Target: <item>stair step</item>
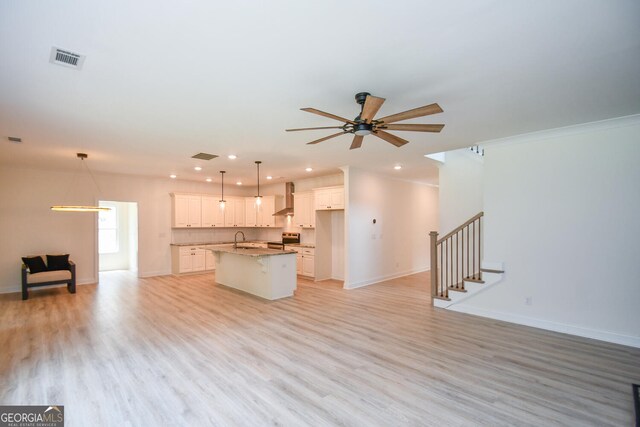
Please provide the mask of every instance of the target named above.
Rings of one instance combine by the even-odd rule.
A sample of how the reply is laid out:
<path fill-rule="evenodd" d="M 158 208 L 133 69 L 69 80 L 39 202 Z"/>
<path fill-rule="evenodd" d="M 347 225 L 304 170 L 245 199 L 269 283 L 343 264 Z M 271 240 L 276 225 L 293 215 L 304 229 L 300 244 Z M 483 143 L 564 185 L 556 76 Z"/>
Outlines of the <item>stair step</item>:
<path fill-rule="evenodd" d="M 468 277 L 464 279 L 465 281 L 477 283 L 486 283 L 481 279 L 479 279 L 471 277 Z"/>
<path fill-rule="evenodd" d="M 451 299 L 447 297 L 442 297 L 435 295 L 437 296 L 432 296 L 433 299 L 438 299 L 447 301 L 451 301 Z"/>
<path fill-rule="evenodd" d="M 450 286 L 447 288 L 451 291 L 462 292 L 467 292 L 467 290 L 463 288 L 463 284 L 459 284 L 458 287 L 454 286 Z"/>
<path fill-rule="evenodd" d="M 504 273 L 504 270 L 491 269 L 485 268 L 481 268 L 480 271 L 483 272 L 491 273 L 502 274 Z"/>

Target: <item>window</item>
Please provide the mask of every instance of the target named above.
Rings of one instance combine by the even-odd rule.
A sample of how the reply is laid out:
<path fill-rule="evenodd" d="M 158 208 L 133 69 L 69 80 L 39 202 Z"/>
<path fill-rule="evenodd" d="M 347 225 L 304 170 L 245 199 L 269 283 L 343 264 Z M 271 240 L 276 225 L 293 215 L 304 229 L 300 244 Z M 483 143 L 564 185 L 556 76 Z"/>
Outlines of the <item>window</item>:
<path fill-rule="evenodd" d="M 118 227 L 118 210 L 115 204 L 101 202 L 100 206 L 108 207 L 112 209 L 108 211 L 100 211 L 98 216 L 99 250 L 99 254 L 107 254 L 119 252 Z"/>

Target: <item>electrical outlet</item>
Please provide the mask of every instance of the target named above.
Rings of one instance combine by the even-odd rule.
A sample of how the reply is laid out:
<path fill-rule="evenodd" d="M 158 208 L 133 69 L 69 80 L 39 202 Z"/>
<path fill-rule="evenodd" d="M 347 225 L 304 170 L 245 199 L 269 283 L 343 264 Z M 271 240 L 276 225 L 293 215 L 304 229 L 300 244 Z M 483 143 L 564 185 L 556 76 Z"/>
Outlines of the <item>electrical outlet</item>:
<path fill-rule="evenodd" d="M 532 298 L 531 296 L 527 296 L 525 299 L 525 304 L 529 306 L 533 305 L 532 304 Z"/>

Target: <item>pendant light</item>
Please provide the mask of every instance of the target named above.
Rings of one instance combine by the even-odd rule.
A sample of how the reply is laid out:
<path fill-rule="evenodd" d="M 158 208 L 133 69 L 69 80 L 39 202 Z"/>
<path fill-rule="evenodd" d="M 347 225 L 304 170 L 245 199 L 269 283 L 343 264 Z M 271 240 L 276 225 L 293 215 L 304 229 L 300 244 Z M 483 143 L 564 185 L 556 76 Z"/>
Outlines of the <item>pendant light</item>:
<path fill-rule="evenodd" d="M 226 171 L 220 171 L 221 175 L 221 200 L 219 200 L 219 205 L 222 210 L 223 208 L 224 210 L 226 201 L 224 199 L 224 173 L 225 175 Z"/>
<path fill-rule="evenodd" d="M 255 197 L 255 204 L 258 206 L 262 205 L 261 204 L 262 198 L 260 195 L 260 186 L 259 188 L 260 182 L 259 178 L 260 174 L 259 172 L 260 164 L 263 162 L 259 161 L 255 161 L 255 162 L 257 166 L 257 194 Z"/>
<path fill-rule="evenodd" d="M 111 208 L 92 205 L 55 205 L 50 208 L 52 211 L 71 212 L 94 212 L 107 211 L 111 210 Z M 100 194 L 100 190 L 95 179 L 90 170 L 84 161 L 89 156 L 85 153 L 76 153 L 77 158 L 81 159 L 81 164 L 80 168 L 82 173 L 83 168 L 86 168 L 87 172 L 98 191 Z M 74 175 L 72 182 L 76 182 Z M 69 193 L 70 187 L 68 187 L 67 194 Z"/>

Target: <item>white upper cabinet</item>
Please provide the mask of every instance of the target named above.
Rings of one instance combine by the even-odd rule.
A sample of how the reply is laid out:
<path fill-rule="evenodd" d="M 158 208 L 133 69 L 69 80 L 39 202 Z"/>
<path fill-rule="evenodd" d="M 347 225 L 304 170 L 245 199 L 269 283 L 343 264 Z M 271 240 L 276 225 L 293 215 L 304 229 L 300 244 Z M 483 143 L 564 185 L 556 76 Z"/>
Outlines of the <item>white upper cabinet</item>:
<path fill-rule="evenodd" d="M 178 194 L 172 192 L 172 228 L 180 228 L 201 227 L 199 228 L 220 227 L 282 227 L 282 217 L 276 217 L 272 214 L 282 208 L 282 196 L 263 196 L 261 206 L 256 206 L 254 197 L 226 197 L 225 208 L 220 208 L 219 197 L 210 195 Z"/>
<path fill-rule="evenodd" d="M 307 192 L 298 192 L 294 193 L 294 216 L 292 222 L 294 225 L 302 228 L 315 228 L 315 218 L 314 197 L 313 192 L 309 191 Z"/>
<path fill-rule="evenodd" d="M 247 197 L 245 200 L 245 225 L 248 227 L 258 227 L 258 215 L 257 209 L 254 198 Z"/>
<path fill-rule="evenodd" d="M 282 196 L 262 196 L 261 205 L 257 206 L 255 197 L 249 197 L 245 198 L 246 227 L 275 227 L 279 225 L 275 216 L 273 215 L 276 211 L 276 205 L 282 200 Z"/>
<path fill-rule="evenodd" d="M 314 189 L 315 207 L 316 210 L 337 210 L 344 209 L 344 186 L 337 186 L 335 187 L 327 187 Z"/>
<path fill-rule="evenodd" d="M 225 227 L 244 227 L 246 222 L 245 213 L 245 198 L 239 197 L 228 197 L 226 201 L 224 216 L 225 220 Z"/>
<path fill-rule="evenodd" d="M 211 196 L 201 196 L 201 221 L 202 227 L 211 227 L 215 226 L 215 220 L 217 203 L 215 197 Z"/>
<path fill-rule="evenodd" d="M 202 227 L 224 227 L 224 209 L 220 208 L 219 197 L 214 196 L 205 195 L 201 196 L 202 202 Z"/>
<path fill-rule="evenodd" d="M 178 228 L 185 227 L 202 227 L 202 199 L 200 195 L 177 194 L 172 194 L 172 227 Z"/>
<path fill-rule="evenodd" d="M 258 224 L 261 227 L 276 227 L 276 219 L 273 215 L 275 212 L 275 196 L 264 196 L 261 205 L 257 208 Z"/>

